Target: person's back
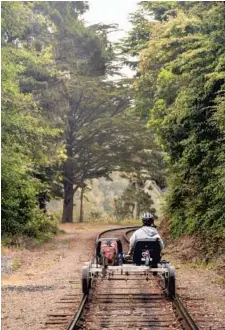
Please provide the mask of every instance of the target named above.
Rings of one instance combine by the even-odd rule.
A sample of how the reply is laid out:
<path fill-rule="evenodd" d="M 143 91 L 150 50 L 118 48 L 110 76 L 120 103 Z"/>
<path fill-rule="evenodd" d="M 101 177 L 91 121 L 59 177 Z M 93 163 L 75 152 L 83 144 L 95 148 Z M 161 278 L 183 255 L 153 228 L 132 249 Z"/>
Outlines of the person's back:
<path fill-rule="evenodd" d="M 114 264 L 116 258 L 117 252 L 117 242 L 113 242 L 109 240 L 107 242 L 103 242 L 101 246 L 101 250 L 102 256 L 104 256 L 106 264 L 110 264 L 108 263 Z"/>
<path fill-rule="evenodd" d="M 161 250 L 161 252 L 164 247 L 163 241 L 162 240 L 157 230 L 153 225 L 154 221 L 154 218 L 152 214 L 150 213 L 145 213 L 142 218 L 143 224 L 143 226 L 134 232 L 130 239 L 130 248 L 128 253 L 129 255 L 132 251 L 136 241 L 142 239 L 154 238 L 158 238 L 160 244 Z"/>

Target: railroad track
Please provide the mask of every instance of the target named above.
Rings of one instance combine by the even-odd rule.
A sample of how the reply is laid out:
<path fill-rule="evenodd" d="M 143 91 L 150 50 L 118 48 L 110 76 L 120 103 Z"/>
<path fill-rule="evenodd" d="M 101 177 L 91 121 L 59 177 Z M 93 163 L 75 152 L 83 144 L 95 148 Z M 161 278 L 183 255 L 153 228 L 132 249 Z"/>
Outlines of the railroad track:
<path fill-rule="evenodd" d="M 160 277 L 155 277 L 151 276 L 147 282 L 145 275 L 134 275 L 126 276 L 121 274 L 110 280 L 95 279 L 89 294 L 83 296 L 75 317 L 69 326 L 68 330 L 82 329 L 86 330 L 131 329 L 144 329 L 160 330 L 171 329 L 176 330 L 180 329 L 191 330 L 197 330 L 199 329 L 178 296 L 173 297 L 173 299 L 166 299 L 161 283 Z M 115 237 L 120 238 L 125 250 L 128 250 L 129 235 L 133 232 L 135 227 L 125 227 L 101 232 L 97 239 L 105 237 Z"/>

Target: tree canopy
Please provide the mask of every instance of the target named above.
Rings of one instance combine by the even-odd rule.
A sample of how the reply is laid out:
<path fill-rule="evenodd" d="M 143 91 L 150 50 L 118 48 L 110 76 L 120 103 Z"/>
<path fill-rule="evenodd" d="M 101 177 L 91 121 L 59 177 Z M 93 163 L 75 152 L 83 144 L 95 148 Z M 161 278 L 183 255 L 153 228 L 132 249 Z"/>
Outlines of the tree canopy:
<path fill-rule="evenodd" d="M 46 233 L 47 238 L 55 229 L 55 225 L 47 213 L 46 204 L 51 198 L 64 198 L 62 222 L 73 222 L 74 194 L 77 189 L 85 187 L 87 180 L 103 176 L 108 177 L 113 170 L 139 171 L 144 169 L 149 171 L 160 180 L 161 172 L 157 165 L 162 161 L 152 135 L 148 134 L 146 127 L 140 123 L 140 119 L 132 115 L 130 82 L 125 79 L 118 80 L 108 79 L 108 75 L 118 74 L 113 45 L 108 41 L 108 33 L 116 28 L 116 25 L 98 24 L 86 27 L 81 16 L 88 8 L 88 2 L 45 2 L 2 2 L 2 178 L 2 235 L 15 234 L 23 234 L 38 237 Z M 147 161 L 145 148 L 149 153 L 152 147 L 153 156 Z"/>
<path fill-rule="evenodd" d="M 205 237 L 225 237 L 225 172 L 224 168 L 225 98 L 225 7 L 223 2 L 151 2 L 144 1 L 139 3 L 139 9 L 129 17 L 133 27 L 117 48 L 109 42 L 108 35 L 117 25 L 98 24 L 85 26 L 82 16 L 88 8 L 88 2 L 78 1 L 29 1 L 25 2 L 2 2 L 2 202 L 2 235 L 23 234 L 38 237 L 45 233 L 46 237 L 55 232 L 55 225 L 47 212 L 46 203 L 52 198 L 63 198 L 62 222 L 73 222 L 74 195 L 78 188 L 84 189 L 92 178 L 107 177 L 113 171 L 119 171 L 128 177 L 131 183 L 117 204 L 120 214 L 133 214 L 138 217 L 140 211 L 151 205 L 151 199 L 142 191 L 146 180 L 152 179 L 161 187 L 167 185 L 166 212 L 174 237 L 186 233 L 198 233 Z M 122 53 L 125 63 L 136 69 L 135 79 L 113 79 L 113 74 L 117 74 Z"/>
<path fill-rule="evenodd" d="M 186 232 L 192 233 L 197 232 L 206 236 L 210 233 L 221 237 L 224 235 L 225 219 L 224 199 L 225 195 L 224 176 L 224 103 L 225 71 L 224 43 L 225 29 L 225 7 L 223 2 L 141 2 L 137 16 L 130 17 L 133 24 L 133 29 L 125 41 L 126 49 L 132 56 L 134 48 L 139 56 L 137 68 L 137 76 L 134 81 L 135 101 L 136 108 L 142 117 L 147 118 L 149 130 L 154 133 L 160 146 L 165 153 L 167 166 L 167 182 L 169 190 L 167 196 L 167 211 L 174 236 Z M 141 28 L 144 33 L 141 38 L 133 39 Z M 133 18 L 138 17 L 138 21 Z"/>

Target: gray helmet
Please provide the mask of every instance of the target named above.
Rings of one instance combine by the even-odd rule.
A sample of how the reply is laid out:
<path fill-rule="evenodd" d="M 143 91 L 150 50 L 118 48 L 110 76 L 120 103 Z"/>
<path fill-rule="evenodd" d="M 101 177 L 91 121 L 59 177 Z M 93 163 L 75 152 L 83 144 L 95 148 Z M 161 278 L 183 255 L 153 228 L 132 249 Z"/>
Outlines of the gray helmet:
<path fill-rule="evenodd" d="M 142 219 L 143 225 L 150 226 L 154 223 L 154 217 L 151 213 L 147 212 L 148 213 L 144 213 L 142 216 Z"/>

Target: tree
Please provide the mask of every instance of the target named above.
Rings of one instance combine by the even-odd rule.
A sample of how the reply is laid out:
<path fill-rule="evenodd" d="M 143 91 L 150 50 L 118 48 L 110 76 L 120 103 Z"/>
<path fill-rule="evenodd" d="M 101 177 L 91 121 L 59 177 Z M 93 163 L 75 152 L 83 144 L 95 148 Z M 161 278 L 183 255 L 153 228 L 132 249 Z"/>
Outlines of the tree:
<path fill-rule="evenodd" d="M 118 115 L 126 109 L 130 99 L 129 85 L 127 81 L 123 82 L 107 81 L 105 76 L 114 70 L 113 61 L 115 57 L 112 47 L 107 39 L 107 32 L 115 26 L 97 25 L 86 28 L 79 19 L 78 15 L 73 15 L 74 5 L 69 3 L 60 5 L 53 4 L 47 6 L 38 4 L 35 8 L 52 20 L 56 26 L 54 49 L 55 64 L 58 74 L 49 81 L 47 89 L 41 89 L 38 99 L 40 104 L 54 124 L 61 129 L 61 144 L 65 149 L 65 158 L 62 163 L 61 170 L 61 181 L 63 185 L 64 202 L 62 222 L 73 221 L 73 197 L 78 188 L 83 186 L 86 180 L 102 176 L 106 176 L 115 168 L 119 167 L 118 162 L 121 158 L 121 163 L 125 164 L 124 160 L 126 154 L 133 167 L 134 163 L 131 157 L 131 150 L 135 150 L 135 143 L 132 139 L 134 134 L 129 127 L 119 122 L 127 119 Z M 49 6 L 55 10 L 54 19 L 50 11 Z M 127 144 L 132 145 L 127 152 Z M 137 129 L 132 123 L 132 128 Z"/>
<path fill-rule="evenodd" d="M 33 170 L 40 165 L 46 165 L 50 160 L 46 149 L 47 143 L 44 145 L 42 141 L 52 139 L 56 132 L 49 127 L 42 115 L 41 110 L 37 103 L 33 99 L 31 94 L 24 93 L 20 88 L 20 80 L 23 76 L 28 65 L 34 65 L 41 70 L 41 68 L 46 67 L 49 63 L 50 50 L 45 48 L 39 53 L 29 45 L 28 41 L 30 36 L 28 26 L 38 17 L 33 14 L 32 10 L 23 3 L 12 3 L 2 2 L 2 94 L 3 98 L 2 105 L 2 231 L 3 235 L 9 234 L 26 233 L 30 234 L 29 227 L 32 219 L 36 219 L 37 222 L 35 236 L 45 223 L 47 227 L 48 220 L 39 213 L 37 207 L 37 197 L 42 188 L 42 183 L 32 175 Z"/>
<path fill-rule="evenodd" d="M 107 177 L 112 170 L 126 171 L 130 173 L 141 173 L 146 170 L 157 180 L 161 180 L 162 169 L 157 167 L 162 161 L 152 135 L 146 136 L 145 122 L 132 115 L 133 110 L 131 99 L 130 80 L 109 80 L 107 75 L 117 73 L 114 50 L 108 39 L 108 32 L 116 28 L 115 25 L 98 24 L 88 27 L 84 25 L 81 16 L 88 8 L 87 2 L 29 2 L 2 3 L 2 48 L 3 68 L 2 79 L 3 83 L 2 122 L 2 188 L 3 230 L 4 234 L 18 232 L 35 236 L 35 230 L 44 232 L 48 223 L 46 208 L 46 203 L 53 195 L 63 196 L 64 200 L 63 221 L 73 221 L 73 197 L 76 190 L 85 186 L 88 180 L 103 176 Z"/>
<path fill-rule="evenodd" d="M 76 190 L 84 184 L 85 180 L 104 175 L 108 172 L 108 168 L 103 167 L 105 161 L 102 157 L 104 149 L 101 144 L 106 144 L 106 138 L 111 126 L 110 120 L 110 116 L 114 116 L 126 107 L 127 101 L 126 95 L 122 97 L 121 92 L 126 89 L 122 86 L 118 86 L 114 83 L 105 81 L 106 65 L 113 58 L 111 48 L 107 41 L 106 30 L 111 27 L 101 26 L 96 26 L 88 28 L 84 27 L 83 23 L 75 17 L 71 15 L 70 5 L 67 3 L 67 8 L 66 15 L 62 16 L 59 23 L 57 23 L 58 30 L 56 34 L 56 43 L 54 48 L 56 67 L 59 72 L 58 78 L 56 82 L 53 81 L 49 89 L 41 91 L 41 106 L 47 110 L 48 116 L 62 129 L 61 140 L 61 144 L 65 146 L 65 159 L 62 165 L 62 179 L 64 194 L 64 201 L 62 222 L 72 221 L 73 217 L 73 197 Z M 123 89 L 119 92 L 119 87 Z"/>
<path fill-rule="evenodd" d="M 109 170 L 109 159 L 105 154 L 107 141 L 110 141 L 110 135 L 112 122 L 109 118 L 115 115 L 126 107 L 127 100 L 119 95 L 117 91 L 117 87 L 105 82 L 97 81 L 96 79 L 82 80 L 82 77 L 79 82 L 73 83 L 69 88 L 69 105 L 65 119 L 66 128 L 64 131 L 64 137 L 66 145 L 66 152 L 67 158 L 64 162 L 63 167 L 64 202 L 63 221 L 72 221 L 73 203 L 73 197 L 76 190 L 84 184 L 85 180 L 106 175 Z"/>
<path fill-rule="evenodd" d="M 147 12 L 161 22 L 153 21 L 146 24 L 145 31 L 149 31 L 149 40 L 144 42 L 144 47 L 140 55 L 137 78 L 134 83 L 135 97 L 135 105 L 141 115 L 149 118 L 148 125 L 150 131 L 154 133 L 160 146 L 165 153 L 168 167 L 167 174 L 167 180 L 169 187 L 167 203 L 167 212 L 171 219 L 171 228 L 175 236 L 185 232 L 199 232 L 205 236 L 210 230 L 213 235 L 223 236 L 224 231 L 224 207 L 220 203 L 225 195 L 224 186 L 220 185 L 223 176 L 224 152 L 224 131 L 218 123 L 224 103 L 224 84 L 225 80 L 224 63 L 224 22 L 225 8 L 223 3 L 206 3 L 202 2 L 190 3 L 186 2 L 176 3 L 149 3 L 140 4 Z M 142 47 L 143 42 L 139 41 Z"/>
<path fill-rule="evenodd" d="M 139 189 L 137 190 L 136 186 L 137 182 L 130 182 L 130 183 L 123 193 L 121 197 L 117 198 L 115 201 L 115 214 L 117 218 L 121 219 L 128 218 L 139 219 L 140 215 L 140 213 L 145 212 L 150 212 L 154 214 L 155 214 L 156 210 L 152 207 L 153 202 L 150 195 L 144 191 L 144 182 L 139 183 Z"/>

